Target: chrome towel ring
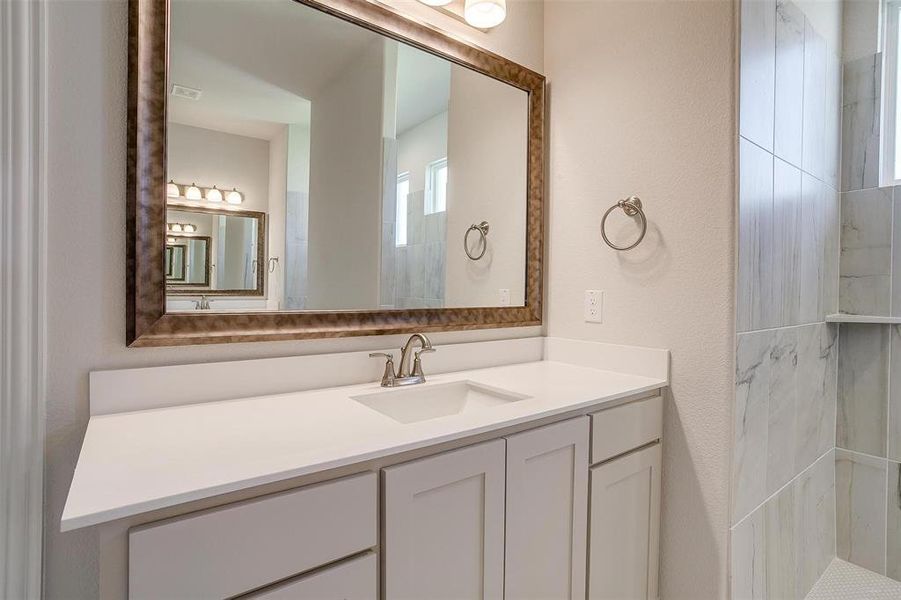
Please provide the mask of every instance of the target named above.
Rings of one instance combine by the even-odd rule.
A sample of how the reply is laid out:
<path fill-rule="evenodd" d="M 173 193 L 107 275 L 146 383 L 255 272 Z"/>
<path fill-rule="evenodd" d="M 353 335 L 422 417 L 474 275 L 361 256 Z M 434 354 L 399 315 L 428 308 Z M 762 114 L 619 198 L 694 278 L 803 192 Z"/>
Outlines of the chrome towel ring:
<path fill-rule="evenodd" d="M 642 207 L 641 201 L 637 196 L 632 196 L 624 200 L 620 200 L 614 205 L 607 209 L 602 218 L 600 227 L 602 236 L 605 243 L 616 251 L 626 251 L 634 248 L 640 244 L 644 238 L 647 230 L 647 219 Z M 606 233 L 606 223 L 608 216 L 617 208 L 622 208 L 626 215 L 633 217 L 637 215 L 640 221 L 641 230 L 637 239 L 634 243 L 626 246 L 618 246 L 611 242 Z"/>
<path fill-rule="evenodd" d="M 469 259 L 476 261 L 480 260 L 484 255 L 487 249 L 487 236 L 489 232 L 489 223 L 486 221 L 482 221 L 479 225 L 473 224 L 472 223 L 465 233 L 463 242 L 464 250 Z M 468 241 L 469 236 L 472 231 L 477 231 L 480 235 L 480 239 L 481 251 L 476 255 L 470 252 Z"/>

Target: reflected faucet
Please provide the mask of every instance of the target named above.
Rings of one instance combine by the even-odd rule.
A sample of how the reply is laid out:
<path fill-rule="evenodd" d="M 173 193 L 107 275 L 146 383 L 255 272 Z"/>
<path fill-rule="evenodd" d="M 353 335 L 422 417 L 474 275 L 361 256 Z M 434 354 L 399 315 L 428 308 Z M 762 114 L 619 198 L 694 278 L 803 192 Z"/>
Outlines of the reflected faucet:
<path fill-rule="evenodd" d="M 400 364 L 396 374 L 394 369 L 393 354 L 389 353 L 369 353 L 370 358 L 381 357 L 386 358 L 385 370 L 381 382 L 381 387 L 395 387 L 426 382 L 421 363 L 421 354 L 435 351 L 429 339 L 425 335 L 417 333 L 411 336 L 401 349 L 401 355 Z M 418 351 L 412 352 L 414 342 L 418 342 L 420 347 Z M 410 361 L 411 353 L 415 355 L 413 360 L 412 373 L 410 367 Z"/>
<path fill-rule="evenodd" d="M 210 310 L 211 308 L 210 302 L 206 295 L 201 295 L 200 299 L 194 302 L 194 306 L 195 310 Z"/>

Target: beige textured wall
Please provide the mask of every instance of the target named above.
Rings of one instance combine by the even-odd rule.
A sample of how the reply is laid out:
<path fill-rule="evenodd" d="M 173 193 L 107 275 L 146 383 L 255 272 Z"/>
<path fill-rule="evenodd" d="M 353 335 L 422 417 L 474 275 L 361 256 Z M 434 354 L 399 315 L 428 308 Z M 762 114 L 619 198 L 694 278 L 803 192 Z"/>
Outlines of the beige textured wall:
<path fill-rule="evenodd" d="M 672 386 L 665 416 L 661 597 L 670 600 L 710 600 L 727 597 L 727 541 L 734 328 L 733 320 L 735 223 L 735 5 L 727 1 L 581 1 L 549 0 L 545 7 L 545 68 L 550 84 L 550 218 L 549 335 L 667 348 L 672 351 Z M 637 250 L 618 254 L 604 246 L 597 229 L 602 212 L 616 200 L 632 194 L 642 197 L 650 220 L 648 238 Z M 582 321 L 584 289 L 605 290 L 604 325 L 587 324 Z M 611 228 L 624 236 L 632 232 L 623 220 Z"/>
<path fill-rule="evenodd" d="M 400 346 L 401 336 L 376 337 L 338 340 L 152 349 L 125 349 L 125 268 L 126 42 L 126 5 L 124 0 L 51 0 L 49 7 L 48 140 L 49 203 L 48 230 L 48 347 L 45 542 L 45 594 L 47 598 L 86 599 L 97 598 L 99 541 L 94 529 L 59 534 L 59 521 L 88 418 L 88 374 L 90 370 L 266 357 Z M 511 3 L 511 20 L 491 35 L 475 34 L 481 44 L 540 70 L 542 66 L 542 5 L 536 2 Z M 438 344 L 464 340 L 491 339 L 541 334 L 540 327 L 437 335 L 431 337 Z M 461 32 L 465 28 L 451 21 L 450 28 Z"/>

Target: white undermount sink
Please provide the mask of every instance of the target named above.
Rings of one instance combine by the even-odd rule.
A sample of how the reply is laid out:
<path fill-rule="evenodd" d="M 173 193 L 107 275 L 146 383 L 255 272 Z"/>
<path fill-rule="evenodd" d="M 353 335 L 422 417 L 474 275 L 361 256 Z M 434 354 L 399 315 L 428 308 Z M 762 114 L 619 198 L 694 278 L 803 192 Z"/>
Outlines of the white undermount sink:
<path fill-rule="evenodd" d="M 350 397 L 351 399 L 396 421 L 405 424 L 428 420 L 441 417 L 468 413 L 529 398 L 529 396 L 492 387 L 470 381 L 457 381 L 442 384 L 417 386 Z"/>

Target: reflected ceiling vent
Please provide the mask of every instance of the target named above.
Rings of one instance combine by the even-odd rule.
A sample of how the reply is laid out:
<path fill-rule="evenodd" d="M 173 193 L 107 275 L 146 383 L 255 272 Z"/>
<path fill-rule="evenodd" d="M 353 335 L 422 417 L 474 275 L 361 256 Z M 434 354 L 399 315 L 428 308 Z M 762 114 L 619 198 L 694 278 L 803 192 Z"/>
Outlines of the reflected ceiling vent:
<path fill-rule="evenodd" d="M 176 84 L 173 84 L 171 92 L 173 96 L 185 98 L 191 100 L 198 100 L 203 92 L 199 89 L 192 88 Z"/>

